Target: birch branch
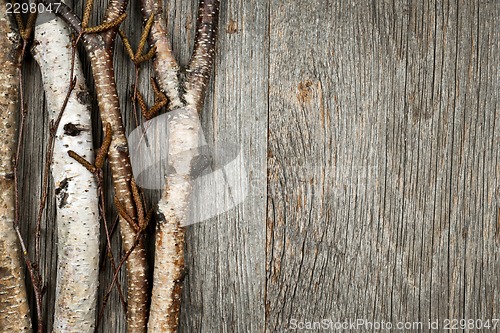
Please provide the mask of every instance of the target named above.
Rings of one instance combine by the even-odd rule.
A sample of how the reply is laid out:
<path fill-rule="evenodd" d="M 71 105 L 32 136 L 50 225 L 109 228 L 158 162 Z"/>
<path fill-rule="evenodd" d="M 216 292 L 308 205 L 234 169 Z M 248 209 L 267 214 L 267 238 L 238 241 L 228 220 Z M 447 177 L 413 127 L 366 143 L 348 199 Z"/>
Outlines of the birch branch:
<path fill-rule="evenodd" d="M 166 187 L 158 204 L 157 213 L 157 225 L 152 298 L 148 328 L 148 333 L 165 332 L 177 332 L 180 309 L 184 268 L 184 227 L 189 211 L 189 203 L 192 190 L 191 163 L 198 154 L 197 147 L 201 130 L 196 109 L 186 108 L 175 114 L 170 122 L 170 134 L 168 138 L 169 152 L 168 151 L 169 168 L 176 171 L 166 176 Z"/>
<path fill-rule="evenodd" d="M 111 0 L 106 11 L 104 22 L 99 28 L 105 29 L 92 33 L 85 33 L 89 29 L 84 20 L 84 26 L 79 18 L 65 5 L 61 5 L 57 14 L 82 38 L 87 52 L 89 56 L 94 77 L 100 113 L 102 122 L 111 125 L 113 135 L 109 149 L 108 156 L 116 199 L 124 208 L 127 215 L 137 220 L 137 211 L 135 207 L 130 185 L 132 174 L 127 142 L 122 121 L 114 74 L 113 61 L 114 44 L 117 31 L 115 23 L 123 16 L 127 5 L 127 0 Z M 141 234 L 135 247 L 128 257 L 126 264 L 128 281 L 127 299 L 128 303 L 127 320 L 127 333 L 146 332 L 147 304 L 147 267 L 144 238 Z M 124 217 L 120 214 L 120 228 L 123 249 L 126 253 L 133 248 L 137 234 Z M 45 4 L 54 3 L 58 0 L 42 0 Z"/>
<path fill-rule="evenodd" d="M 203 106 L 203 100 L 212 69 L 220 3 L 218 0 L 200 0 L 195 45 L 189 68 L 185 89 L 181 87 L 177 78 L 177 66 L 171 52 L 166 34 L 166 24 L 161 12 L 161 0 L 142 0 L 144 19 L 153 13 L 157 13 L 153 27 L 157 28 L 157 34 L 153 30 L 150 36 L 151 45 L 156 45 L 156 59 L 154 63 L 155 71 L 160 87 L 170 99 L 174 98 L 182 103 L 181 108 L 176 110 L 169 123 L 168 152 L 169 170 L 174 170 L 166 176 L 166 186 L 159 202 L 157 211 L 158 221 L 156 239 L 154 275 L 151 307 L 147 333 L 168 332 L 177 332 L 180 309 L 184 264 L 184 230 L 182 226 L 186 224 L 189 212 L 189 204 L 192 193 L 192 165 L 198 154 L 199 138 L 201 131 L 198 115 Z M 178 108 L 177 104 L 171 103 L 170 109 Z M 179 98 L 178 93 L 185 91 L 183 98 Z"/>
<path fill-rule="evenodd" d="M 99 253 L 99 218 L 97 184 L 94 175 L 67 154 L 70 149 L 92 161 L 94 153 L 92 137 L 90 97 L 83 75 L 80 61 L 74 55 L 69 30 L 64 22 L 48 12 L 38 15 L 32 53 L 40 68 L 47 102 L 50 113 L 49 125 L 55 137 L 51 167 L 52 174 L 55 184 L 57 211 L 56 217 L 58 233 L 58 261 L 53 332 L 93 332 L 95 325 L 95 313 L 97 297 Z M 69 85 L 73 79 L 75 83 L 69 99 L 65 101 Z"/>
<path fill-rule="evenodd" d="M 191 106 L 201 112 L 203 105 L 206 90 L 212 70 L 213 62 L 213 58 L 215 51 L 215 46 L 217 31 L 220 2 L 219 0 L 200 0 L 194 49 L 187 72 L 187 77 L 184 97 L 187 105 Z"/>
<path fill-rule="evenodd" d="M 179 67 L 173 55 L 167 31 L 167 25 L 162 6 L 162 1 L 154 0 L 142 0 L 143 17 L 145 21 L 152 15 L 156 15 L 150 32 L 149 39 L 151 47 L 156 47 L 156 52 L 153 64 L 156 77 L 162 90 L 166 95 L 169 100 L 169 110 L 182 107 L 184 104 L 181 100 L 181 96 L 179 80 Z"/>
<path fill-rule="evenodd" d="M 31 325 L 25 285 L 22 254 L 14 227 L 15 211 L 15 189 L 13 159 L 17 145 L 17 117 L 19 109 L 19 76 L 20 38 L 15 28 L 15 23 L 5 12 L 6 1 L 0 0 L 0 25 L 0 136 L 4 142 L 0 146 L 0 332 L 31 332 Z"/>

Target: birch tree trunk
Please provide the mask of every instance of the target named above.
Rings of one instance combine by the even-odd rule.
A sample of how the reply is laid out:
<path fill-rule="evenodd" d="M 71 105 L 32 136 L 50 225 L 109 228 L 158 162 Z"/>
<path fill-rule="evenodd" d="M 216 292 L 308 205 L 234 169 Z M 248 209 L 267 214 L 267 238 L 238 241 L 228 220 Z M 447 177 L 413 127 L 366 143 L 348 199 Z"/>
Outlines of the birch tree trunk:
<path fill-rule="evenodd" d="M 182 277 L 184 265 L 184 231 L 181 224 L 187 214 L 188 202 L 192 187 L 188 169 L 182 175 L 175 172 L 166 178 L 166 184 L 172 187 L 173 192 L 169 191 L 170 187 L 164 191 L 158 205 L 157 213 L 158 221 L 156 233 L 153 288 L 148 326 L 148 332 L 177 332 L 182 290 Z M 167 33 L 167 28 L 161 1 L 153 0 L 142 0 L 143 19 L 147 20 L 151 15 L 156 15 L 149 36 L 150 44 L 156 48 L 156 54 L 154 60 L 154 69 L 161 90 L 165 92 L 169 100 L 168 110 L 172 110 L 182 107 L 184 103 L 180 100 L 180 83 L 178 77 L 179 67 L 172 53 L 170 42 Z M 196 111 L 194 120 L 191 113 L 191 117 L 176 117 L 172 119 L 170 131 L 183 134 L 186 139 L 194 139 L 197 144 L 199 128 L 190 125 L 199 123 Z M 179 151 L 178 146 L 182 141 L 177 140 L 172 136 L 169 140 L 169 161 L 175 160 L 175 151 Z M 176 161 L 176 166 L 171 165 L 174 169 L 185 170 L 187 161 L 184 159 Z M 176 129 L 176 125 L 180 125 L 181 133 Z M 186 131 L 182 131 L 183 125 L 187 125 Z M 193 157 L 182 155 L 189 160 Z M 177 111 L 176 115 L 180 115 L 183 111 Z"/>
<path fill-rule="evenodd" d="M 113 54 L 117 29 L 111 28 L 98 34 L 83 34 L 83 39 L 87 53 L 90 59 L 101 118 L 102 122 L 111 126 L 112 132 L 112 139 L 108 153 L 108 159 L 112 175 L 113 186 L 116 199 L 124 208 L 126 214 L 134 219 L 137 219 L 137 211 L 134 205 L 131 189 L 132 170 L 130 162 L 128 145 L 122 122 L 119 100 L 117 92 L 113 64 Z M 130 253 L 126 262 L 128 283 L 127 296 L 127 333 L 141 333 L 146 332 L 148 291 L 146 254 L 143 234 L 137 235 L 124 217 L 120 215 L 120 231 L 122 238 L 122 246 L 125 253 Z M 127 6 L 127 1 L 115 0 L 108 4 L 104 19 L 104 24 L 110 24 L 124 13 Z M 81 21 L 67 6 L 61 5 L 57 14 L 78 34 L 82 32 Z M 55 4 L 55 0 L 43 0 L 47 4 Z"/>
<path fill-rule="evenodd" d="M 14 204 L 15 196 L 13 158 L 16 150 L 17 138 L 17 118 L 19 111 L 18 89 L 19 85 L 18 67 L 19 47 L 20 38 L 17 33 L 12 18 L 8 17 L 5 11 L 6 1 L 1 0 L 0 5 L 0 56 L 0 137 L 2 141 L 0 148 L 0 332 L 31 332 L 31 327 L 24 276 L 22 254 L 14 228 Z"/>
<path fill-rule="evenodd" d="M 58 332 L 94 332 L 98 281 L 99 247 L 99 218 L 97 184 L 94 175 L 68 155 L 68 151 L 73 150 L 93 164 L 93 150 L 90 97 L 83 75 L 80 61 L 75 57 L 73 74 L 76 79 L 76 84 L 65 107 L 56 132 L 51 169 L 54 181 L 57 207 L 58 259 L 55 310 L 53 331 Z M 72 53 L 70 31 L 62 20 L 47 12 L 38 16 L 35 32 L 35 40 L 32 52 L 41 69 L 44 88 L 50 114 L 49 125 L 56 122 L 61 111 L 72 79 L 71 75 Z"/>
<path fill-rule="evenodd" d="M 180 308 L 184 266 L 184 226 L 188 223 L 187 219 L 192 191 L 192 163 L 198 154 L 199 137 L 201 133 L 201 129 L 197 109 L 187 107 L 175 111 L 169 123 L 168 152 L 169 170 L 173 171 L 166 176 L 166 187 L 159 202 L 157 211 L 158 223 L 155 246 L 154 277 L 150 316 L 148 324 L 148 333 L 167 332 L 177 332 Z"/>
<path fill-rule="evenodd" d="M 168 151 L 168 169 L 172 171 L 165 176 L 166 185 L 157 208 L 158 221 L 157 225 L 153 287 L 148 332 L 155 333 L 177 332 L 180 309 L 184 266 L 184 226 L 189 223 L 188 219 L 192 192 L 192 166 L 199 153 L 199 138 L 202 132 L 198 115 L 203 105 L 204 97 L 212 68 L 220 2 L 216 0 L 200 0 L 199 5 L 195 45 L 188 70 L 185 89 L 181 85 L 178 79 L 178 65 L 173 57 L 166 33 L 166 21 L 161 10 L 161 1 L 142 0 L 143 18 L 147 19 L 151 14 L 156 13 L 150 36 L 150 43 L 157 47 L 154 68 L 160 86 L 170 100 L 169 110 L 176 108 L 169 124 Z M 181 99 L 180 94 L 185 90 Z"/>

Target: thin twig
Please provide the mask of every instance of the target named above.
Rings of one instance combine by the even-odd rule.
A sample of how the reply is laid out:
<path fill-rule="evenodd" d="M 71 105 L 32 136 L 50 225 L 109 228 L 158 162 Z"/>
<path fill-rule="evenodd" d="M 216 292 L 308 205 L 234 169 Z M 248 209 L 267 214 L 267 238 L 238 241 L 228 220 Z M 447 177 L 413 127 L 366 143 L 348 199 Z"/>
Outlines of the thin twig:
<path fill-rule="evenodd" d="M 141 238 L 141 233 L 137 233 L 134 242 L 132 246 L 121 259 L 119 263 L 119 264 L 114 272 L 113 278 L 104 297 L 103 298 L 103 303 L 100 310 L 96 326 L 96 332 L 102 319 L 109 297 L 114 285 L 117 281 L 117 278 L 121 268 L 135 248 L 139 243 L 139 241 Z"/>
<path fill-rule="evenodd" d="M 98 189 L 100 200 L 100 207 L 102 219 L 104 226 L 106 237 L 106 244 L 107 252 L 111 265 L 113 272 L 116 272 L 117 269 L 112 251 L 111 244 L 111 239 L 106 216 L 105 203 L 104 192 L 102 191 L 103 179 L 101 170 L 99 170 L 96 176 L 98 181 Z M 121 303 L 122 303 L 123 309 L 126 314 L 127 311 L 127 304 L 124 296 L 122 290 L 121 284 L 118 280 L 116 283 Z"/>
<path fill-rule="evenodd" d="M 21 54 L 23 43 L 14 18 L 5 11 L 0 11 L 0 19 L 2 30 L 0 37 L 0 105 L 3 105 L 0 109 L 0 136 L 3 141 L 0 147 L 0 269 L 0 328 L 7 332 L 32 333 L 32 327 L 25 276 L 25 263 L 20 242 L 19 211 L 17 213 L 17 221 L 15 226 L 16 189 L 19 175 L 14 172 L 15 155 L 18 149 L 18 125 L 21 120 L 19 101 L 20 67 L 22 63 Z M 0 0 L 0 7 L 5 8 L 11 0 Z"/>
<path fill-rule="evenodd" d="M 73 55 L 70 78 L 72 78 L 70 82 L 68 91 L 56 121 L 51 123 L 49 130 L 49 140 L 47 146 L 47 150 L 43 176 L 42 195 L 39 207 L 36 224 L 35 262 L 39 262 L 40 258 L 40 246 L 41 226 L 41 222 L 47 199 L 49 190 L 49 177 L 50 167 L 52 163 L 55 138 L 60 122 L 68 103 L 70 96 L 76 85 L 76 77 L 73 77 L 74 73 L 74 58 L 75 54 L 73 51 Z"/>
<path fill-rule="evenodd" d="M 139 122 L 138 118 L 137 109 L 136 97 L 138 93 L 137 87 L 138 85 L 139 73 L 140 67 L 136 65 L 135 68 L 135 83 L 133 87 L 133 95 L 132 99 L 133 109 L 133 113 L 136 127 L 139 126 Z"/>
<path fill-rule="evenodd" d="M 44 333 L 44 326 L 42 304 L 43 293 L 42 288 L 42 281 L 37 264 L 31 262 L 25 242 L 20 231 L 20 210 L 19 187 L 19 163 L 21 154 L 23 135 L 24 137 L 24 126 L 27 113 L 25 106 L 23 87 L 23 73 L 22 66 L 28 42 L 27 39 L 23 39 L 23 44 L 18 67 L 19 77 L 20 115 L 21 114 L 19 127 L 16 153 L 13 166 L 14 172 L 15 201 L 14 206 L 14 225 L 23 253 L 35 296 L 35 303 L 37 322 L 37 333 Z"/>

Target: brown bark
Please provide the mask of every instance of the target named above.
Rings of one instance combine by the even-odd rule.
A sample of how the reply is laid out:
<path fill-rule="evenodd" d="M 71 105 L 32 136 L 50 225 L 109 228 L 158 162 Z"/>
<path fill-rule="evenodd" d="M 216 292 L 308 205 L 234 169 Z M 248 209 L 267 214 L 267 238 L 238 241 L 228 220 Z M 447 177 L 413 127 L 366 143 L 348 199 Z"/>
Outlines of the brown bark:
<path fill-rule="evenodd" d="M 156 15 L 150 32 L 149 39 L 151 47 L 156 47 L 156 51 L 154 61 L 154 68 L 156 77 L 162 90 L 169 99 L 169 110 L 171 110 L 182 107 L 184 103 L 181 100 L 180 88 L 178 75 L 179 73 L 179 67 L 172 53 L 169 37 L 167 31 L 167 25 L 162 6 L 162 2 L 157 0 L 142 0 L 143 17 L 145 21 L 152 15 Z"/>
<path fill-rule="evenodd" d="M 115 195 L 125 209 L 128 216 L 136 216 L 130 185 L 132 174 L 128 150 L 128 146 L 123 127 L 112 65 L 112 54 L 106 50 L 98 49 L 92 52 L 90 57 L 94 74 L 97 95 L 102 121 L 110 124 L 113 132 L 111 144 L 108 153 L 108 159 L 111 171 Z M 143 236 L 141 236 L 136 246 L 126 261 L 128 283 L 127 304 L 128 302 L 127 321 L 128 332 L 145 332 L 147 312 L 147 268 L 146 255 Z M 126 253 L 133 247 L 136 237 L 135 232 L 124 218 L 120 218 L 120 227 L 123 249 Z"/>

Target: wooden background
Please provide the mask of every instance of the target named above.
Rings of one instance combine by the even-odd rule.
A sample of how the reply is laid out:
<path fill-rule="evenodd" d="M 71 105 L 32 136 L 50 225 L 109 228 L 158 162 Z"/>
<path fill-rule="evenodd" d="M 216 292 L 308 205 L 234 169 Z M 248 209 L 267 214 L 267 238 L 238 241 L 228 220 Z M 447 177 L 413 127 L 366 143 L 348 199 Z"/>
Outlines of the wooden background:
<path fill-rule="evenodd" d="M 242 205 L 218 217 L 187 228 L 187 273 L 182 305 L 181 332 L 286 332 L 291 321 L 345 320 L 361 318 L 382 321 L 423 321 L 451 318 L 491 319 L 500 317 L 500 106 L 500 0 L 420 1 L 330 1 L 224 0 L 222 6 L 215 69 L 203 115 L 204 133 L 210 143 L 223 148 L 231 143 L 241 143 L 249 182 L 248 198 Z M 48 131 L 47 116 L 38 68 L 31 57 L 25 66 L 28 116 L 24 146 L 22 219 L 29 242 L 38 207 Z M 193 45 L 197 0 L 166 2 L 166 6 L 175 55 L 186 66 Z M 43 254 L 42 271 L 47 287 L 44 303 L 50 331 L 56 271 L 54 212 L 54 201 L 51 197 L 43 224 L 42 243 Z M 124 117 L 129 131 L 135 127 L 129 95 L 134 78 L 134 68 L 124 54 L 122 43 L 118 40 L 115 62 Z M 99 332 L 124 332 L 124 315 L 115 290 Z M 136 46 L 140 32 L 139 3 L 131 1 L 128 20 L 122 25 Z M 148 79 L 150 68 L 145 66 L 140 77 L 140 89 L 153 101 Z M 108 285 L 111 275 L 108 263 L 101 273 L 101 287 Z M 94 8 L 93 22 L 100 21 L 105 4 L 98 2 Z M 115 255 L 119 256 L 119 238 L 116 232 L 113 238 Z M 153 204 L 158 193 L 149 193 L 148 202 Z M 83 2 L 75 3 L 76 10 L 81 14 Z M 108 209 L 110 223 L 116 214 Z M 91 73 L 84 58 L 90 85 Z M 97 107 L 93 116 L 98 124 Z"/>

